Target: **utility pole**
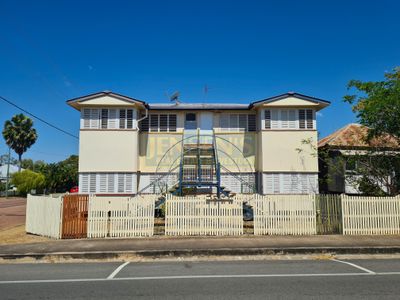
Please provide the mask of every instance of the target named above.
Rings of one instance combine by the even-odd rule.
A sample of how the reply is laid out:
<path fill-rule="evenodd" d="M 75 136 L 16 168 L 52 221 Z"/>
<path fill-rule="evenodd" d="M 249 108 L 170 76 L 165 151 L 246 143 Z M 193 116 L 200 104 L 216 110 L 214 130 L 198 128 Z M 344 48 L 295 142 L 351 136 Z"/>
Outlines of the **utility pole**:
<path fill-rule="evenodd" d="M 10 161 L 10 157 L 11 147 L 9 147 L 8 156 L 7 170 L 6 181 L 6 191 L 5 195 L 7 199 L 8 196 L 9 184 L 9 177 Z"/>

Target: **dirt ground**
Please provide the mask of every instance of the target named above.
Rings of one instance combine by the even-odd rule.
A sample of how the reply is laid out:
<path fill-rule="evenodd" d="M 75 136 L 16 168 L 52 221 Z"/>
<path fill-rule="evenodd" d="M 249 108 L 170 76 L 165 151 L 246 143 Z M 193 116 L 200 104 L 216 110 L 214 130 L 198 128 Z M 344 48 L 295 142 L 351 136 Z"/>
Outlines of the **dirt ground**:
<path fill-rule="evenodd" d="M 50 239 L 47 238 L 31 235 L 25 233 L 25 225 L 26 203 L 26 198 L 13 197 L 11 198 L 0 198 L 0 245 L 9 244 L 34 243 L 33 242 L 47 241 Z"/>
<path fill-rule="evenodd" d="M 25 229 L 25 225 L 23 224 L 24 225 L 19 225 L 14 227 L 1 230 L 0 231 L 0 245 L 13 244 L 21 244 L 30 243 L 45 242 L 50 240 L 49 238 L 28 234 L 26 234 Z"/>

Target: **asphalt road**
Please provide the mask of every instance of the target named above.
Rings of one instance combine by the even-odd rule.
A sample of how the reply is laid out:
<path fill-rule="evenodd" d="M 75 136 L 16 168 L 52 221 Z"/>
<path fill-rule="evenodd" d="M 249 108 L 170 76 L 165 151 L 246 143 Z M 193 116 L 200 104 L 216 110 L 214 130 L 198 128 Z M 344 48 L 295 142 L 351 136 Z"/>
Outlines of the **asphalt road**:
<path fill-rule="evenodd" d="M 107 263 L 21 264 L 0 264 L 0 299 L 167 299 L 311 299 L 374 299 L 378 298 L 399 299 L 400 291 L 400 259 L 376 260 L 305 260 L 202 262 L 163 262 L 123 263 L 111 262 Z"/>

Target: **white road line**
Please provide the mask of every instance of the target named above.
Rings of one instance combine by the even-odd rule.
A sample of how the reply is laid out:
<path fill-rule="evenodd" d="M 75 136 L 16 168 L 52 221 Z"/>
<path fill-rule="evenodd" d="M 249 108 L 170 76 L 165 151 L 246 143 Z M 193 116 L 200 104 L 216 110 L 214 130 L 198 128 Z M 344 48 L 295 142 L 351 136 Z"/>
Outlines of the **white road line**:
<path fill-rule="evenodd" d="M 330 259 L 333 261 L 338 262 L 340 263 L 349 265 L 358 269 L 366 272 L 370 274 L 376 274 L 376 272 L 370 270 L 355 264 L 350 262 L 340 260 L 336 259 Z"/>
<path fill-rule="evenodd" d="M 113 271 L 107 278 L 109 281 L 109 279 L 113 279 L 125 266 L 129 264 L 129 262 L 126 262 L 122 264 Z"/>
<path fill-rule="evenodd" d="M 114 278 L 110 279 L 100 278 L 78 279 L 60 279 L 38 280 L 26 280 L 4 281 L 0 281 L 0 285 L 3 284 L 16 284 L 39 283 L 57 283 L 80 282 L 90 282 L 113 281 L 129 281 L 152 280 L 196 279 L 200 279 L 237 278 L 268 278 L 291 277 L 332 277 L 355 276 L 363 276 L 386 275 L 400 275 L 400 272 L 369 273 L 362 272 L 364 273 L 325 273 L 303 274 L 249 274 L 227 275 L 198 275 L 176 276 L 165 276 L 143 277 L 136 277 Z"/>

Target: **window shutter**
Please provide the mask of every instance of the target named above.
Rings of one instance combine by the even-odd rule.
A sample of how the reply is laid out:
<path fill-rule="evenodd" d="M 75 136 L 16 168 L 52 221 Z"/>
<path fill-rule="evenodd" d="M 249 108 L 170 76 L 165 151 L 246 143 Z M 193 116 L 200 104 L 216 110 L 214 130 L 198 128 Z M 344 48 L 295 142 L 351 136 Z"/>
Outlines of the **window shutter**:
<path fill-rule="evenodd" d="M 306 127 L 306 123 L 305 119 L 306 121 L 305 111 L 304 109 L 300 109 L 299 112 L 299 128 L 301 129 L 305 129 Z"/>
<path fill-rule="evenodd" d="M 263 187 L 263 192 L 267 194 L 272 194 L 273 192 L 273 178 L 272 174 L 264 174 L 265 178 L 265 181 L 262 183 L 265 184 L 265 187 Z"/>
<path fill-rule="evenodd" d="M 256 115 L 252 114 L 249 114 L 248 117 L 248 131 L 256 131 Z"/>
<path fill-rule="evenodd" d="M 159 116 L 160 120 L 160 132 L 166 132 L 168 129 L 168 115 L 164 114 L 162 114 Z"/>
<path fill-rule="evenodd" d="M 111 193 L 115 193 L 115 173 L 109 173 L 108 176 L 108 192 Z"/>
<path fill-rule="evenodd" d="M 101 173 L 99 174 L 100 178 L 100 192 L 103 193 L 107 192 L 107 174 L 105 173 Z"/>
<path fill-rule="evenodd" d="M 280 178 L 280 174 L 272 174 L 273 178 L 273 193 L 275 194 L 279 194 L 281 189 L 280 188 L 280 182 L 281 182 Z"/>
<path fill-rule="evenodd" d="M 89 192 L 92 193 L 96 193 L 96 173 L 90 173 L 89 176 Z"/>
<path fill-rule="evenodd" d="M 133 127 L 133 111 L 132 109 L 128 109 L 127 112 L 127 117 L 126 126 L 127 124 L 126 128 L 128 129 L 132 129 Z"/>
<path fill-rule="evenodd" d="M 296 110 L 289 110 L 289 128 L 292 129 L 296 129 L 297 125 L 296 127 Z"/>
<path fill-rule="evenodd" d="M 82 116 L 83 122 L 82 127 L 86 129 L 90 128 L 90 122 L 91 114 L 91 110 L 89 109 L 83 109 Z"/>
<path fill-rule="evenodd" d="M 111 129 L 116 129 L 117 127 L 117 110 L 115 109 L 111 109 L 109 110 L 108 121 L 108 128 Z"/>
<path fill-rule="evenodd" d="M 108 109 L 101 109 L 101 128 L 103 129 L 107 129 L 108 121 Z"/>
<path fill-rule="evenodd" d="M 229 115 L 227 114 L 221 114 L 220 117 L 220 128 L 223 129 L 228 129 L 229 127 Z"/>
<path fill-rule="evenodd" d="M 87 193 L 89 192 L 88 183 L 88 174 L 81 174 L 81 184 L 80 188 L 82 192 L 83 193 Z"/>
<path fill-rule="evenodd" d="M 291 193 L 292 189 L 292 183 L 290 174 L 282 174 L 282 184 L 283 188 L 282 193 L 287 194 Z"/>
<path fill-rule="evenodd" d="M 125 178 L 124 173 L 120 173 L 117 175 L 118 179 L 118 193 L 123 193 L 124 191 L 124 186 L 125 180 L 124 180 Z"/>
<path fill-rule="evenodd" d="M 90 128 L 93 129 L 98 129 L 99 127 L 99 109 L 91 109 L 90 124 Z"/>
<path fill-rule="evenodd" d="M 132 191 L 133 183 L 133 178 L 132 174 L 127 173 L 126 175 L 125 173 L 126 177 L 126 187 L 125 191 L 129 193 L 133 192 Z"/>
<path fill-rule="evenodd" d="M 125 129 L 126 127 L 126 110 L 124 109 L 120 109 L 119 114 L 119 120 L 120 118 L 119 124 L 119 128 L 121 129 Z"/>
<path fill-rule="evenodd" d="M 229 125 L 230 131 L 237 131 L 239 127 L 238 115 L 236 114 L 230 114 L 229 119 L 229 123 L 230 123 Z"/>
<path fill-rule="evenodd" d="M 169 117 L 169 131 L 172 132 L 176 132 L 177 128 L 177 115 L 175 114 L 170 114 Z"/>
<path fill-rule="evenodd" d="M 301 192 L 302 193 L 307 193 L 309 192 L 308 183 L 308 176 L 310 175 L 306 174 L 299 174 L 300 176 L 300 182 L 299 186 L 300 185 L 299 189 Z"/>
<path fill-rule="evenodd" d="M 277 110 L 271 110 L 271 128 L 274 129 L 278 129 L 279 127 L 279 116 L 278 112 L 280 111 Z"/>
<path fill-rule="evenodd" d="M 264 120 L 265 118 L 265 129 L 271 129 L 271 111 L 269 110 L 265 110 L 264 114 L 265 112 Z"/>
<path fill-rule="evenodd" d="M 313 129 L 313 110 L 309 109 L 307 109 L 306 112 L 307 116 L 306 114 L 307 122 L 307 128 L 309 129 Z"/>
<path fill-rule="evenodd" d="M 280 128 L 285 129 L 289 128 L 289 123 L 288 110 L 281 110 L 280 113 L 281 111 L 281 116 L 280 118 L 281 124 Z"/>
<path fill-rule="evenodd" d="M 239 114 L 238 116 L 239 120 L 238 121 L 239 125 L 238 127 L 239 131 L 246 131 L 247 129 L 247 116 L 249 115 L 243 114 Z"/>
<path fill-rule="evenodd" d="M 151 114 L 150 117 L 150 131 L 154 132 L 158 132 L 159 124 L 159 115 L 155 114 Z"/>

